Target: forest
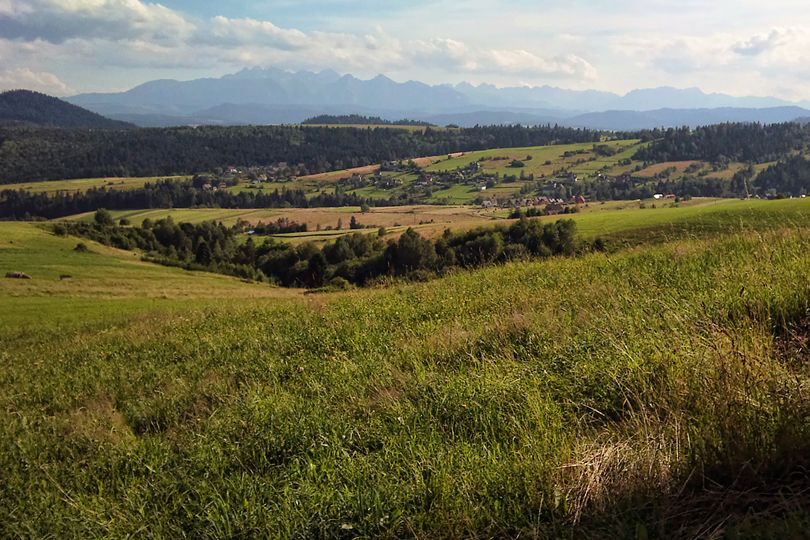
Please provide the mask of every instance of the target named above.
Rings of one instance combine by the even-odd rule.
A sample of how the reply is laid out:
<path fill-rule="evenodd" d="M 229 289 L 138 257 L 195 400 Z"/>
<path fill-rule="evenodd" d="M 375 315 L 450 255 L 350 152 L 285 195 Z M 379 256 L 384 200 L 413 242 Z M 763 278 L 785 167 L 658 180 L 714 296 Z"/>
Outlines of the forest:
<path fill-rule="evenodd" d="M 311 174 L 409 158 L 501 147 L 515 147 L 600 141 L 602 134 L 596 131 L 549 126 L 533 127 L 509 126 L 493 126 L 454 130 L 440 130 L 427 127 L 423 130 L 394 129 L 386 127 L 248 126 L 228 127 L 201 126 L 157 129 L 119 130 L 73 130 L 26 127 L 0 127 L 0 184 L 28 181 L 117 176 L 154 176 L 201 173 L 232 165 L 262 166 L 280 163 L 302 164 L 305 170 L 301 174 Z"/>
<path fill-rule="evenodd" d="M 638 160 L 657 163 L 671 161 L 700 160 L 718 163 L 734 161 L 760 163 L 779 160 L 791 152 L 805 148 L 810 140 L 810 126 L 793 123 L 763 125 L 754 123 L 730 123 L 700 127 L 695 129 L 688 128 L 670 129 L 658 133 L 655 142 L 639 150 L 634 157 Z"/>
<path fill-rule="evenodd" d="M 0 190 L 0 219 L 16 220 L 53 219 L 101 209 L 122 210 L 165 208 L 285 208 L 332 207 L 374 205 L 387 205 L 391 201 L 369 199 L 346 193 L 338 186 L 333 193 L 323 193 L 308 198 L 303 190 L 297 189 L 285 189 L 269 191 L 244 191 L 236 193 L 222 190 L 212 191 L 196 187 L 193 181 L 176 181 L 167 179 L 145 184 L 142 188 L 127 190 L 115 190 L 96 187 L 81 193 L 29 193 L 23 190 Z"/>

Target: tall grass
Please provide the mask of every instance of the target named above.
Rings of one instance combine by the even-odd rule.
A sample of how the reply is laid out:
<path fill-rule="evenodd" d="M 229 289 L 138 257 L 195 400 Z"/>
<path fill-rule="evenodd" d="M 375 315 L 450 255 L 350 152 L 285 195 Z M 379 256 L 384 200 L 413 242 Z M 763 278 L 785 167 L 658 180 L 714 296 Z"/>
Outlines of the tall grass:
<path fill-rule="evenodd" d="M 47 537 L 143 536 L 174 537 L 632 537 L 798 535 L 808 527 L 810 432 L 807 358 L 799 347 L 810 307 L 810 241 L 804 228 L 786 228 L 762 233 L 746 231 L 574 259 L 514 264 L 459 274 L 429 283 L 285 300 L 254 300 L 142 317 L 95 334 L 77 330 L 24 348 L 6 347 L 0 357 L 0 535 Z"/>

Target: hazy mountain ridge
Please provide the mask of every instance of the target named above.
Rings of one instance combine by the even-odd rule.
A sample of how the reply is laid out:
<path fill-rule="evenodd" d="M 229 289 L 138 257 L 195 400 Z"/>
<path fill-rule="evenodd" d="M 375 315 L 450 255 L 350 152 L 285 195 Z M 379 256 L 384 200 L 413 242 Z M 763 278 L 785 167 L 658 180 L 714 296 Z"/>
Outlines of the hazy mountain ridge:
<path fill-rule="evenodd" d="M 318 114 L 364 114 L 389 119 L 410 118 L 434 123 L 468 125 L 498 123 L 542 124 L 546 123 L 618 130 L 732 121 L 783 122 L 810 114 L 795 103 L 771 97 L 738 97 L 721 94 L 708 94 L 696 88 L 680 89 L 667 87 L 635 90 L 623 95 L 593 90 L 568 90 L 548 86 L 500 88 L 487 84 L 430 85 L 415 81 L 396 82 L 382 75 L 366 80 L 328 70 L 290 72 L 275 68 L 252 68 L 218 78 L 207 78 L 188 81 L 162 80 L 150 81 L 125 92 L 84 94 L 68 98 L 70 102 L 102 114 L 144 125 L 211 124 L 261 124 L 296 123 Z"/>

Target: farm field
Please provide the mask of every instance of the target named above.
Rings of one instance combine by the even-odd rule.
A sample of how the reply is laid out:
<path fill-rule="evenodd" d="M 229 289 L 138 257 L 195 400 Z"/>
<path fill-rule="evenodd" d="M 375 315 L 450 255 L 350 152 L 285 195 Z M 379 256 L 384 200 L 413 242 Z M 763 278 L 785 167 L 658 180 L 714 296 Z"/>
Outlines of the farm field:
<path fill-rule="evenodd" d="M 810 303 L 810 207 L 806 198 L 780 201 L 697 201 L 679 208 L 621 208 L 619 202 L 573 216 L 586 236 L 588 224 L 633 243 L 630 249 L 465 271 L 429 282 L 314 295 L 141 263 L 135 256 L 88 242 L 91 254 L 73 252 L 77 238 L 57 238 L 35 223 L 0 223 L 0 271 L 27 271 L 31 281 L 3 280 L 0 295 L 0 461 L 0 536 L 250 536 L 268 530 L 280 537 L 695 537 L 710 529 L 735 537 L 801 537 L 810 525 L 806 472 L 810 453 L 810 375 L 802 352 Z"/>
<path fill-rule="evenodd" d="M 479 162 L 484 173 L 506 176 L 534 175 L 536 180 L 551 177 L 559 171 L 571 171 L 585 179 L 594 178 L 601 172 L 613 170 L 620 161 L 631 158 L 642 145 L 636 140 L 605 142 L 616 153 L 611 156 L 601 156 L 594 153 L 592 143 L 501 149 L 455 153 L 448 156 L 431 156 L 414 159 L 415 163 L 429 173 L 447 172 Z M 484 193 L 469 184 L 456 184 L 449 187 L 436 189 L 425 197 L 425 202 L 444 204 L 468 204 L 482 196 L 496 196 L 508 199 L 517 194 L 528 182 L 517 179 L 513 182 L 501 183 Z M 371 175 L 380 169 L 379 165 L 367 166 L 299 177 L 292 182 L 264 184 L 260 189 L 302 189 L 312 196 L 322 193 L 332 193 L 338 181 L 356 175 Z M 363 197 L 386 199 L 407 193 L 418 179 L 417 175 L 401 173 L 384 173 L 384 177 L 402 182 L 398 187 L 385 189 L 372 186 L 360 188 L 346 188 L 345 192 Z M 523 160 L 525 167 L 517 168 L 509 166 L 512 160 Z M 230 190 L 240 191 L 248 188 L 243 184 Z M 527 155 L 533 159 L 526 160 Z"/>
<path fill-rule="evenodd" d="M 282 218 L 308 225 L 308 232 L 274 235 L 279 239 L 296 243 L 308 241 L 322 242 L 356 232 L 377 234 L 377 227 L 386 227 L 387 237 L 396 237 L 410 227 L 427 237 L 438 237 L 447 228 L 457 231 L 501 223 L 512 223 L 508 218 L 510 210 L 500 209 L 485 210 L 479 207 L 458 205 L 454 206 L 419 205 L 411 206 L 372 208 L 365 214 L 357 207 L 299 209 L 170 209 L 134 211 L 112 211 L 112 216 L 117 220 L 125 218 L 138 225 L 145 219 L 156 220 L 171 216 L 175 222 L 200 223 L 206 221 L 218 221 L 230 227 L 241 219 L 255 225 L 261 221 L 266 223 Z M 802 220 L 810 213 L 810 199 L 797 199 L 778 201 L 697 198 L 675 204 L 669 201 L 622 201 L 596 202 L 578 206 L 579 212 L 573 214 L 545 216 L 537 219 L 553 221 L 563 218 L 576 220 L 580 236 L 589 239 L 626 231 L 656 227 L 670 227 L 680 222 L 722 215 L 736 215 L 742 220 L 762 214 L 772 214 L 771 208 L 779 208 L 786 220 Z M 352 216 L 369 229 L 351 230 L 347 227 Z M 66 218 L 70 220 L 92 220 L 93 214 L 88 213 Z M 342 222 L 343 230 L 325 230 L 337 226 L 338 220 Z"/>
<path fill-rule="evenodd" d="M 175 209 L 120 211 L 110 212 L 116 220 L 125 218 L 137 225 L 147 218 L 155 220 L 171 216 L 174 221 L 179 222 L 200 223 L 204 221 L 218 221 L 230 226 L 241 220 L 257 225 L 261 220 L 265 223 L 285 218 L 298 223 L 307 224 L 309 233 L 323 232 L 343 234 L 351 232 L 348 228 L 353 215 L 362 226 L 373 227 L 375 234 L 378 227 L 395 228 L 417 227 L 431 222 L 448 227 L 465 223 L 481 223 L 497 218 L 487 211 L 477 207 L 459 206 L 418 205 L 372 208 L 366 214 L 356 207 L 289 209 Z M 93 212 L 66 218 L 70 220 L 92 220 Z M 339 220 L 342 224 L 343 231 L 325 231 L 326 227 L 336 228 Z"/>
<path fill-rule="evenodd" d="M 527 174 L 533 174 L 537 177 L 551 176 L 555 171 L 576 166 L 578 161 L 594 160 L 602 166 L 613 164 L 625 155 L 631 155 L 641 147 L 638 140 L 623 140 L 603 143 L 620 153 L 608 158 L 599 157 L 593 150 L 594 143 L 589 143 L 535 147 L 498 149 L 469 152 L 445 159 L 427 167 L 428 171 L 436 172 L 453 170 L 460 167 L 465 167 L 480 160 L 484 171 L 504 175 Z M 514 168 L 509 166 L 512 160 L 523 161 L 525 166 L 521 168 Z M 530 156 L 532 160 L 525 160 Z"/>
<path fill-rule="evenodd" d="M 158 180 L 166 179 L 175 180 L 189 180 L 191 176 L 168 176 L 164 177 L 120 177 L 98 178 L 68 180 L 33 182 L 13 184 L 0 184 L 0 191 L 5 189 L 16 190 L 23 190 L 33 193 L 40 193 L 53 194 L 61 192 L 66 193 L 77 193 L 84 192 L 92 188 L 99 188 L 103 187 L 107 189 L 120 190 L 134 189 L 142 187 L 147 183 L 153 183 Z"/>

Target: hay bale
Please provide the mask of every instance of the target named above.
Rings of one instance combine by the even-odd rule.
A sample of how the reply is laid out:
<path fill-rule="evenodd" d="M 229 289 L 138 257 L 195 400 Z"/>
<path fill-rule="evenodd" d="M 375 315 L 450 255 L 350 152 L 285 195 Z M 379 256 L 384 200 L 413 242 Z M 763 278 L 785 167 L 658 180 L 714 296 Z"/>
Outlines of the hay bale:
<path fill-rule="evenodd" d="M 22 272 L 9 272 L 5 274 L 5 277 L 11 279 L 24 279 L 29 280 L 33 278 L 29 275 Z"/>
<path fill-rule="evenodd" d="M 72 275 L 62 274 L 59 276 L 59 280 L 61 281 L 72 280 Z"/>

